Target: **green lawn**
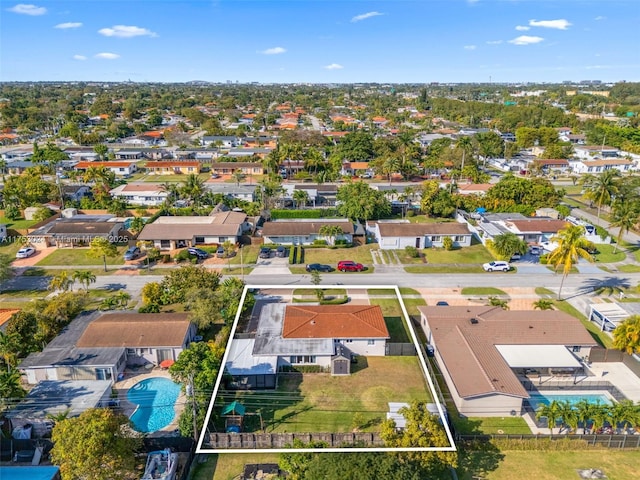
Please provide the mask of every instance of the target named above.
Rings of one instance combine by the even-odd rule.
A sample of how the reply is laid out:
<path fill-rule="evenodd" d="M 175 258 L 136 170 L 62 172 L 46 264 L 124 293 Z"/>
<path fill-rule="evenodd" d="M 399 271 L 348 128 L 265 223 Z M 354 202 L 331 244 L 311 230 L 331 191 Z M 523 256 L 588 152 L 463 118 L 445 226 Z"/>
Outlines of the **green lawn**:
<path fill-rule="evenodd" d="M 89 248 L 61 248 L 55 250 L 36 264 L 39 266 L 54 266 L 73 265 L 71 266 L 99 265 L 103 264 L 103 259 L 89 256 L 88 254 Z M 124 265 L 123 255 L 127 248 L 126 246 L 121 246 L 117 248 L 119 253 L 114 257 L 107 257 L 107 265 Z"/>
<path fill-rule="evenodd" d="M 636 265 L 626 264 L 625 265 L 621 265 L 617 267 L 618 272 L 629 273 L 636 273 L 640 272 L 640 265 Z"/>
<path fill-rule="evenodd" d="M 369 244 L 361 246 L 349 248 L 339 248 L 335 249 L 325 248 L 304 248 L 304 264 L 310 264 L 315 263 L 328 264 L 335 268 L 338 262 L 344 260 L 349 260 L 367 265 L 372 264 L 372 257 L 370 252 L 372 248 L 377 248 L 377 244 Z"/>
<path fill-rule="evenodd" d="M 461 291 L 461 295 L 508 295 L 504 291 L 494 287 L 464 287 Z"/>
<path fill-rule="evenodd" d="M 352 374 L 348 376 L 332 376 L 327 373 L 281 375 L 277 389 L 273 391 L 228 392 L 227 402 L 237 398 L 251 412 L 260 411 L 268 432 L 351 432 L 354 414 L 360 412 L 366 423 L 363 431 L 377 431 L 388 410 L 388 402 L 430 401 L 430 395 L 416 356 L 401 357 L 358 357 L 358 363 L 352 365 Z"/>
<path fill-rule="evenodd" d="M 7 225 L 7 229 L 20 230 L 26 230 L 40 221 L 34 220 L 27 220 L 23 219 L 11 220 L 5 217 L 0 216 L 0 224 L 3 224 Z"/>
<path fill-rule="evenodd" d="M 521 416 L 513 417 L 461 417 L 456 414 L 452 414 L 451 418 L 457 433 L 464 434 L 496 434 L 500 433 L 509 434 L 531 434 L 531 431 L 526 422 Z"/>
<path fill-rule="evenodd" d="M 237 479 L 242 472 L 245 464 L 268 463 L 278 463 L 279 454 L 265 454 L 249 453 L 247 454 L 218 454 L 202 455 L 206 460 L 202 463 L 197 463 L 191 480 L 232 480 Z"/>
<path fill-rule="evenodd" d="M 336 295 L 344 296 L 347 292 L 346 289 L 327 288 L 323 288 L 323 293 L 324 291 L 325 296 Z M 296 289 L 293 291 L 293 295 L 304 296 L 311 296 L 315 297 L 315 289 Z"/>
<path fill-rule="evenodd" d="M 404 319 L 399 300 L 390 298 L 370 298 L 370 304 L 380 306 L 386 323 L 387 328 L 391 337 L 389 341 L 395 343 L 409 343 L 411 342 L 408 328 Z"/>
<path fill-rule="evenodd" d="M 449 273 L 453 274 L 458 273 L 480 273 L 485 272 L 481 266 L 467 265 L 422 265 L 420 266 L 414 266 L 404 267 L 404 270 L 408 273 L 423 273 L 428 274 L 445 273 Z"/>
<path fill-rule="evenodd" d="M 464 454 L 461 464 L 456 470 L 460 480 L 469 480 L 481 478 L 485 480 L 580 480 L 576 470 L 601 469 L 608 480 L 630 480 L 638 477 L 639 454 L 637 450 L 629 451 L 622 451 L 610 449 L 588 449 L 576 451 L 515 451 L 469 452 Z"/>
<path fill-rule="evenodd" d="M 595 261 L 599 263 L 612 263 L 619 262 L 625 259 L 626 254 L 618 248 L 614 254 L 615 245 L 599 244 L 596 246 L 599 253 L 594 256 Z"/>
<path fill-rule="evenodd" d="M 242 259 L 242 263 L 246 265 L 251 264 L 255 264 L 258 259 L 259 251 L 261 247 L 260 245 L 246 245 L 242 247 L 242 256 L 237 248 L 236 253 L 234 257 L 231 258 L 231 264 L 240 264 Z"/>
<path fill-rule="evenodd" d="M 421 258 L 410 257 L 404 250 L 395 250 L 402 263 L 409 264 L 422 264 L 426 263 L 431 265 L 436 264 L 480 264 L 492 261 L 494 259 L 487 249 L 480 243 L 469 246 L 455 249 L 449 251 L 443 248 L 431 248 L 420 250 Z"/>
<path fill-rule="evenodd" d="M 452 222 L 456 221 L 450 218 L 429 217 L 425 215 L 416 215 L 412 216 L 407 216 L 406 219 L 411 223 L 435 223 Z"/>
<path fill-rule="evenodd" d="M 420 306 L 427 306 L 426 301 L 422 298 L 402 298 L 408 313 L 410 316 L 419 317 L 420 313 L 417 307 Z"/>
<path fill-rule="evenodd" d="M 545 296 L 551 295 L 552 296 L 556 294 L 551 290 L 545 287 L 536 287 L 535 290 L 536 295 Z"/>
<path fill-rule="evenodd" d="M 591 335 L 598 343 L 606 348 L 613 348 L 613 342 L 610 336 L 606 333 L 601 331 L 597 324 L 590 321 L 569 303 L 565 301 L 559 301 L 555 300 L 553 301 L 555 308 L 579 319 L 583 325 L 589 332 Z"/>
<path fill-rule="evenodd" d="M 367 292 L 368 295 L 396 295 L 395 290 L 391 289 L 385 289 L 376 288 L 372 289 L 368 289 Z M 403 295 L 421 295 L 417 290 L 407 287 L 399 287 L 400 294 Z"/>
<path fill-rule="evenodd" d="M 4 254 L 7 255 L 13 259 L 15 259 L 15 255 L 19 249 L 23 246 L 21 242 L 0 242 L 0 254 Z"/>

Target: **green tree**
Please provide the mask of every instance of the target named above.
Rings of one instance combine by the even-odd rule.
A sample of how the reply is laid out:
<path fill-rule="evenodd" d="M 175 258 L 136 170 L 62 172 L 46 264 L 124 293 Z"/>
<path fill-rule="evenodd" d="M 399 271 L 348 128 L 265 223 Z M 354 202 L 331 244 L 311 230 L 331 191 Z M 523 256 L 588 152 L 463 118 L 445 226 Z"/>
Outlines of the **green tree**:
<path fill-rule="evenodd" d="M 180 189 L 183 196 L 191 200 L 194 204 L 198 205 L 204 193 L 205 188 L 204 185 L 204 181 L 196 174 L 189 174 Z"/>
<path fill-rule="evenodd" d="M 227 258 L 228 266 L 228 270 L 231 270 L 231 258 L 234 254 L 236 249 L 236 245 L 231 241 L 229 240 L 224 241 L 221 246 L 223 247 L 225 257 Z"/>
<path fill-rule="evenodd" d="M 101 160 L 105 159 L 108 152 L 108 147 L 104 144 L 95 144 L 93 148 L 94 152 L 98 155 L 99 159 Z"/>
<path fill-rule="evenodd" d="M 553 265 L 556 271 L 562 266 L 563 274 L 558 293 L 557 299 L 561 300 L 561 294 L 564 281 L 571 271 L 572 267 L 578 262 L 579 258 L 584 258 L 593 263 L 593 258 L 588 251 L 594 245 L 584 237 L 584 228 L 576 225 L 572 225 L 558 231 L 557 235 L 551 238 L 551 242 L 555 242 L 558 246 L 548 255 L 548 262 Z"/>
<path fill-rule="evenodd" d="M 524 254 L 527 250 L 528 247 L 526 242 L 515 234 L 508 231 L 507 233 L 501 234 L 493 238 L 492 248 L 499 257 L 504 260 L 509 260 L 516 253 Z"/>
<path fill-rule="evenodd" d="M 632 315 L 619 324 L 613 331 L 614 343 L 615 348 L 624 351 L 630 355 L 640 353 L 640 315 Z"/>
<path fill-rule="evenodd" d="M 136 235 L 140 233 L 144 227 L 145 223 L 146 223 L 143 217 L 134 217 L 131 221 L 130 225 L 128 230 L 133 234 Z"/>
<path fill-rule="evenodd" d="M 138 478 L 135 453 L 141 446 L 141 439 L 131 435 L 125 427 L 129 425 L 129 419 L 125 416 L 107 408 L 88 409 L 77 417 L 60 421 L 53 427 L 52 436 L 53 448 L 51 452 L 52 462 L 60 467 L 60 471 L 65 480 L 110 480 L 116 478 L 125 480 Z"/>
<path fill-rule="evenodd" d="M 560 417 L 562 408 L 560 402 L 553 400 L 548 404 L 542 404 L 536 411 L 536 420 L 546 416 L 549 430 L 551 435 L 553 435 L 553 430 L 557 423 L 557 421 Z"/>
<path fill-rule="evenodd" d="M 88 252 L 89 256 L 96 258 L 102 257 L 104 265 L 104 271 L 107 272 L 107 257 L 112 258 L 116 257 L 118 253 L 117 247 L 113 244 L 106 238 L 102 237 L 95 237 L 90 244 L 90 248 Z"/>
<path fill-rule="evenodd" d="M 19 347 L 20 337 L 17 332 L 5 332 L 0 330 L 0 356 L 9 371 L 16 367 L 19 353 Z"/>
<path fill-rule="evenodd" d="M 494 296 L 490 296 L 488 299 L 488 305 L 491 306 L 497 306 L 503 309 L 504 310 L 509 310 L 510 308 L 508 304 L 508 301 Z"/>
<path fill-rule="evenodd" d="M 208 270 L 200 266 L 191 265 L 187 265 L 173 270 L 165 276 L 161 283 L 162 292 L 159 299 L 164 301 L 167 304 L 180 303 L 184 301 L 186 291 L 191 288 L 204 288 L 214 291 L 219 287 L 221 276 L 218 272 Z"/>
<path fill-rule="evenodd" d="M 54 292 L 58 291 L 63 292 L 69 291 L 72 287 L 75 279 L 70 276 L 68 271 L 64 270 L 53 277 L 49 282 L 47 289 Z"/>
<path fill-rule="evenodd" d="M 13 275 L 13 271 L 11 267 L 11 262 L 14 260 L 6 254 L 0 253 L 0 283 L 12 277 Z"/>
<path fill-rule="evenodd" d="M 376 218 L 382 218 L 391 214 L 391 205 L 382 192 L 374 189 L 366 183 L 361 181 L 347 183 L 339 187 L 336 198 L 339 203 L 337 209 L 340 214 L 351 219 L 357 219 L 365 221 Z"/>
<path fill-rule="evenodd" d="M 328 238 L 330 244 L 335 244 L 335 241 L 339 236 L 345 234 L 341 226 L 333 224 L 323 224 L 319 229 L 319 234 L 323 236 Z"/>
<path fill-rule="evenodd" d="M 439 421 L 437 415 L 431 414 L 428 410 L 425 402 L 412 402 L 409 408 L 404 407 L 399 410 L 406 420 L 406 425 L 404 429 L 398 430 L 393 420 L 383 421 L 380 434 L 387 447 L 401 448 L 412 447 L 446 447 L 451 445 L 445 431 Z M 408 461 L 416 462 L 432 476 L 436 476 L 457 465 L 457 457 L 455 452 L 439 451 L 430 451 L 428 452 L 407 452 L 402 455 Z"/>
<path fill-rule="evenodd" d="M 640 203 L 637 201 L 616 201 L 613 205 L 613 207 L 610 226 L 617 227 L 619 231 L 614 249 L 614 253 L 616 252 L 618 247 L 621 243 L 625 234 L 635 227 L 640 219 Z"/>
<path fill-rule="evenodd" d="M 600 216 L 602 206 L 610 205 L 612 200 L 619 190 L 619 181 L 620 173 L 616 170 L 613 169 L 605 171 L 598 175 L 586 175 L 583 179 L 583 184 L 585 191 L 584 197 L 596 203 L 597 207 L 597 213 L 598 223 L 600 223 Z"/>
<path fill-rule="evenodd" d="M 301 205 L 303 209 L 304 208 L 309 199 L 309 196 L 307 191 L 302 189 L 295 189 L 293 193 L 293 199 L 297 208 L 300 208 Z"/>
<path fill-rule="evenodd" d="M 320 272 L 316 270 L 312 270 L 314 271 L 311 271 L 311 282 L 314 286 L 318 287 L 321 283 L 322 279 L 321 278 Z M 320 302 L 325 299 L 324 298 L 324 290 L 320 288 L 315 288 L 315 292 L 318 302 Z"/>
<path fill-rule="evenodd" d="M 0 370 L 0 413 L 13 406 L 16 399 L 23 398 L 27 393 L 21 384 L 21 375 L 19 371 L 14 369 L 15 370 Z"/>
<path fill-rule="evenodd" d="M 231 178 L 239 187 L 239 184 L 245 180 L 246 176 L 242 171 L 241 169 L 237 169 L 231 174 Z"/>
<path fill-rule="evenodd" d="M 85 290 L 88 291 L 90 284 L 96 282 L 96 275 L 90 271 L 86 270 L 87 271 L 75 270 L 72 275 L 73 281 L 77 281 L 84 286 Z"/>
<path fill-rule="evenodd" d="M 547 299 L 540 299 L 536 301 L 533 304 L 534 309 L 539 310 L 552 310 L 553 308 L 553 303 L 551 300 Z"/>

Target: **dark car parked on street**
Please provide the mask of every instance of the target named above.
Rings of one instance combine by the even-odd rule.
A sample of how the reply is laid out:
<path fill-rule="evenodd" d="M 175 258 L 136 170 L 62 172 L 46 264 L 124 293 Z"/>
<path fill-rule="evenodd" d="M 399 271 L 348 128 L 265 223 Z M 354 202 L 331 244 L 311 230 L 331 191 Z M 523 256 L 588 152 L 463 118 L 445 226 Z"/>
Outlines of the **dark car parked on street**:
<path fill-rule="evenodd" d="M 210 255 L 207 252 L 201 249 L 192 247 L 188 249 L 188 253 L 195 256 L 200 259 L 206 258 Z"/>
<path fill-rule="evenodd" d="M 315 263 L 316 264 L 307 264 L 306 267 L 306 271 L 309 272 L 313 271 L 326 272 L 330 272 L 334 270 L 331 266 L 323 264 L 319 264 Z"/>

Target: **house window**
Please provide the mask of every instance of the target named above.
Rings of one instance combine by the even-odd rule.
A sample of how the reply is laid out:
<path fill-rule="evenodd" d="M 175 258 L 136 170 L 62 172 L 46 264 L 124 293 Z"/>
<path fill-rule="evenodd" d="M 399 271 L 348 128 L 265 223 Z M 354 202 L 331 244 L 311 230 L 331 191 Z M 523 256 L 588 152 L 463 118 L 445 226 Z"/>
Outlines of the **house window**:
<path fill-rule="evenodd" d="M 119 173 L 120 172 L 124 172 L 126 170 L 123 168 L 118 168 Z"/>
<path fill-rule="evenodd" d="M 291 356 L 290 359 L 290 363 L 293 364 L 299 364 L 312 363 L 310 364 L 316 363 L 316 357 L 314 356 Z"/>
<path fill-rule="evenodd" d="M 163 249 L 168 249 L 171 247 L 171 243 L 170 240 L 160 240 L 160 248 Z"/>
<path fill-rule="evenodd" d="M 440 242 L 441 240 L 441 236 L 431 236 L 431 241 L 434 242 Z"/>
<path fill-rule="evenodd" d="M 196 236 L 195 239 L 195 243 L 197 244 L 201 244 L 205 243 L 205 241 L 204 236 Z"/>
<path fill-rule="evenodd" d="M 374 339 L 370 339 L 367 341 L 367 345 L 371 346 L 375 345 L 375 341 Z"/>
<path fill-rule="evenodd" d="M 464 236 L 460 235 L 457 236 L 456 235 L 454 241 L 457 242 L 463 242 L 465 238 Z"/>
<path fill-rule="evenodd" d="M 581 346 L 573 346 L 572 348 L 572 352 L 577 353 L 581 351 Z"/>
<path fill-rule="evenodd" d="M 107 368 L 96 368 L 95 372 L 96 374 L 96 380 L 111 380 L 112 376 L 111 369 Z"/>

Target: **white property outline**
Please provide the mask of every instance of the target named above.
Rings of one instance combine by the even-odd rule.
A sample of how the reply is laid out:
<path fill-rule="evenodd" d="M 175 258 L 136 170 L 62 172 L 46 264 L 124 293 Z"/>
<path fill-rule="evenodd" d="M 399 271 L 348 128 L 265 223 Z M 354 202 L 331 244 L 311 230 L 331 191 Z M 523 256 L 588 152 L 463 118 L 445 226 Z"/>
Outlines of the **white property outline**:
<path fill-rule="evenodd" d="M 230 350 L 229 346 L 234 337 L 248 289 L 283 289 L 290 290 L 303 288 L 320 289 L 336 288 L 336 285 L 298 285 L 294 286 L 290 285 L 245 285 L 234 322 L 229 335 L 229 339 L 221 362 L 221 366 L 215 383 L 209 406 L 197 444 L 196 453 L 218 454 L 275 453 L 349 453 L 372 452 L 428 452 L 433 451 L 452 452 L 457 451 L 443 406 L 440 402 L 427 367 L 425 358 L 420 347 L 419 342 L 397 285 L 356 285 L 340 286 L 346 289 L 386 289 L 395 291 L 396 295 L 401 307 L 405 322 L 409 329 L 412 340 L 416 348 L 422 369 L 444 427 L 450 446 L 444 447 L 401 447 L 397 448 L 389 447 L 348 447 L 342 448 L 338 447 L 324 448 L 294 448 L 220 449 L 207 449 L 202 446 L 220 385 Z"/>

